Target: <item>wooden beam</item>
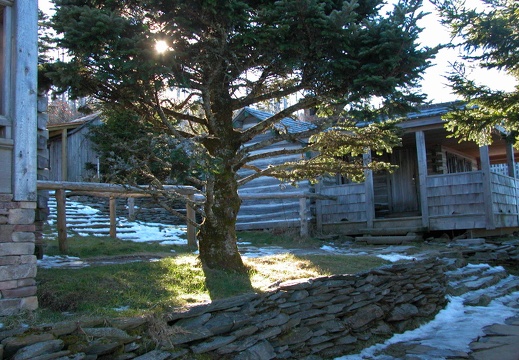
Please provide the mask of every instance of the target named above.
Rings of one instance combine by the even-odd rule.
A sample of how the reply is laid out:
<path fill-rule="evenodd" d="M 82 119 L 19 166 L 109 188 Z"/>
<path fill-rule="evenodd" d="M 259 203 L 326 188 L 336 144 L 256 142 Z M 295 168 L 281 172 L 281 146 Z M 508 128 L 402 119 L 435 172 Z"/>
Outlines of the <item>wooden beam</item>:
<path fill-rule="evenodd" d="M 109 200 L 109 210 L 110 228 L 109 235 L 110 237 L 115 239 L 117 235 L 116 226 L 116 198 L 114 197 L 110 197 Z"/>
<path fill-rule="evenodd" d="M 322 234 L 323 227 L 323 223 L 322 219 L 323 215 L 322 206 L 323 208 L 322 201 L 319 200 L 321 199 L 316 199 L 315 205 L 316 219 L 316 230 L 318 234 Z M 321 195 L 322 186 L 322 180 L 320 180 L 315 186 L 315 190 L 317 194 Z"/>
<path fill-rule="evenodd" d="M 131 221 L 135 221 L 136 216 L 135 215 L 135 198 L 131 197 L 130 196 L 127 200 L 128 212 L 128 220 Z"/>
<path fill-rule="evenodd" d="M 479 148 L 480 154 L 480 158 L 481 168 L 483 175 L 483 192 L 485 208 L 486 230 L 492 230 L 496 228 L 495 225 L 493 210 L 493 203 L 491 187 L 491 173 L 490 169 L 489 146 L 483 146 Z"/>
<path fill-rule="evenodd" d="M 38 12 L 37 1 L 29 1 L 17 1 L 12 3 L 13 28 L 12 37 L 5 40 L 9 42 L 12 38 L 13 43 L 5 47 L 12 47 L 12 66 L 8 69 L 2 69 L 6 71 L 12 70 L 12 74 L 6 73 L 12 80 L 11 90 L 14 95 L 9 99 L 13 105 L 11 109 L 14 142 L 13 155 L 13 168 L 14 172 L 13 191 L 13 200 L 18 201 L 37 201 L 36 183 L 37 177 L 37 98 L 38 90 L 37 86 L 38 40 Z"/>
<path fill-rule="evenodd" d="M 57 222 L 58 240 L 58 244 L 59 252 L 65 254 L 68 252 L 67 234 L 66 217 L 66 201 L 65 190 L 61 189 L 56 190 L 55 194 L 57 205 Z"/>
<path fill-rule="evenodd" d="M 61 146 L 61 180 L 63 181 L 67 181 L 68 179 L 68 131 L 66 128 L 62 130 L 61 135 L 61 141 L 62 139 Z"/>
<path fill-rule="evenodd" d="M 192 205 L 188 202 L 186 203 L 187 225 L 187 233 L 188 247 L 193 248 L 197 248 L 196 233 L 196 215 L 195 210 Z M 194 195 L 189 195 L 188 198 L 189 201 L 194 201 Z"/>
<path fill-rule="evenodd" d="M 308 237 L 309 233 L 308 230 L 307 209 L 307 199 L 305 198 L 300 198 L 299 201 L 300 209 L 299 213 L 300 219 L 300 236 L 304 238 Z"/>
<path fill-rule="evenodd" d="M 114 194 L 121 194 L 120 197 L 125 197 L 131 194 L 141 194 L 145 196 L 149 196 L 144 185 L 143 188 L 116 184 L 85 182 L 46 181 L 38 180 L 37 183 L 38 189 L 45 190 L 50 190 L 65 189 L 75 191 L 102 192 L 110 192 Z M 163 187 L 165 191 L 174 191 L 182 195 L 197 194 L 202 194 L 197 189 L 191 186 L 171 185 L 167 185 Z"/>
<path fill-rule="evenodd" d="M 368 229 L 372 229 L 374 225 L 375 211 L 375 198 L 374 194 L 373 173 L 369 168 L 364 171 L 365 177 L 365 206 L 367 226 Z M 372 161 L 371 149 L 369 151 L 363 154 L 363 163 L 366 168 Z"/>
<path fill-rule="evenodd" d="M 109 235 L 110 237 L 115 239 L 117 235 L 116 226 L 116 198 L 114 197 L 110 197 L 109 200 L 109 208 L 110 228 Z"/>
<path fill-rule="evenodd" d="M 517 178 L 515 168 L 515 160 L 513 143 L 507 140 L 506 145 L 506 159 L 508 174 L 508 176 L 515 178 Z"/>
<path fill-rule="evenodd" d="M 418 131 L 415 133 L 418 168 L 418 172 L 419 192 L 422 223 L 423 228 L 429 228 L 428 196 L 427 198 L 427 160 L 425 142 L 425 136 L 423 131 Z"/>

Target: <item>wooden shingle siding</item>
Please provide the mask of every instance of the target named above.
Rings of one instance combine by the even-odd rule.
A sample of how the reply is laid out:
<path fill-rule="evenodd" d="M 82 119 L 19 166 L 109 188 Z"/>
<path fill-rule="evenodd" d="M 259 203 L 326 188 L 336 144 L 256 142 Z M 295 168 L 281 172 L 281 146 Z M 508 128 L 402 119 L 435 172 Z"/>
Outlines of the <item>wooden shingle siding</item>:
<path fill-rule="evenodd" d="M 479 172 L 458 173 L 452 174 L 438 175 L 427 177 L 427 193 L 429 209 L 429 216 L 448 216 L 466 214 L 485 214 L 482 180 L 483 182 L 483 173 Z"/>
<path fill-rule="evenodd" d="M 352 184 L 322 187 L 320 193 L 323 195 L 328 195 L 337 196 L 337 200 L 319 200 L 316 205 L 320 207 L 320 211 L 322 218 L 322 223 L 325 224 L 341 222 L 353 222 L 366 221 L 366 205 L 365 186 L 363 182 L 358 184 Z"/>
<path fill-rule="evenodd" d="M 517 180 L 511 177 L 502 174 L 492 173 L 491 178 L 492 198 L 493 204 L 492 208 L 494 215 L 494 220 L 497 227 L 511 227 L 519 225 L 518 220 L 519 222 L 518 216 L 519 214 L 517 200 Z"/>

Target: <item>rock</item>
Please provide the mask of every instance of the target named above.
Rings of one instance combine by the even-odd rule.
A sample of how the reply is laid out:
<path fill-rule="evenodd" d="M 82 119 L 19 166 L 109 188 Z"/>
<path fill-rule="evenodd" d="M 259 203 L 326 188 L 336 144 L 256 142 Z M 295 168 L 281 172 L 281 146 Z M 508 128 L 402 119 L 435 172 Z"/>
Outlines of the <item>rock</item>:
<path fill-rule="evenodd" d="M 466 298 L 463 303 L 466 306 L 488 306 L 492 299 L 491 297 L 485 294 L 480 294 L 482 295 L 477 295 Z"/>
<path fill-rule="evenodd" d="M 394 308 L 390 313 L 387 319 L 387 321 L 393 322 L 396 321 L 401 321 L 409 319 L 418 315 L 419 312 L 417 307 L 411 304 L 403 304 Z"/>
<path fill-rule="evenodd" d="M 368 324 L 373 321 L 381 318 L 384 316 L 384 312 L 379 306 L 375 305 L 370 305 L 359 309 L 351 316 L 345 319 L 346 324 L 354 330 L 356 330 Z"/>
<path fill-rule="evenodd" d="M 292 345 L 302 343 L 306 341 L 313 336 L 313 332 L 307 327 L 299 327 L 295 328 L 286 335 L 281 338 L 277 340 L 278 345 Z"/>
<path fill-rule="evenodd" d="M 195 354 L 199 354 L 214 350 L 224 346 L 236 340 L 236 336 L 221 336 L 219 337 L 215 337 L 214 339 L 213 337 L 211 341 L 204 342 L 197 345 L 191 347 L 191 349 Z"/>
<path fill-rule="evenodd" d="M 15 355 L 12 358 L 12 360 L 29 360 L 43 354 L 47 354 L 56 352 L 62 350 L 64 346 L 64 342 L 61 340 L 50 340 L 48 341 L 40 342 L 24 347 L 17 351 Z"/>
<path fill-rule="evenodd" d="M 244 351 L 234 358 L 236 360 L 269 360 L 275 358 L 276 356 L 274 349 L 270 343 L 266 341 L 261 341 L 256 344 L 248 349 Z"/>
<path fill-rule="evenodd" d="M 169 341 L 170 341 L 172 345 L 178 345 L 192 341 L 207 338 L 213 335 L 212 332 L 204 328 L 200 328 L 202 329 L 194 329 L 188 332 L 182 333 L 177 334 L 170 337 Z"/>
<path fill-rule="evenodd" d="M 36 334 L 34 335 L 30 335 L 18 337 L 13 337 L 5 339 L 1 342 L 4 347 L 4 357 L 9 358 L 15 354 L 19 349 L 38 343 L 47 341 L 56 340 L 52 334 Z"/>
<path fill-rule="evenodd" d="M 463 246 L 472 247 L 476 245 L 484 245 L 486 241 L 484 238 L 476 238 L 472 239 L 462 238 L 455 238 L 454 244 L 457 245 Z"/>
<path fill-rule="evenodd" d="M 154 350 L 138 357 L 134 358 L 134 360 L 167 360 L 171 358 L 171 354 L 170 353 L 158 350 Z"/>
<path fill-rule="evenodd" d="M 88 336 L 100 338 L 104 338 L 116 340 L 120 342 L 127 343 L 134 341 L 136 337 L 129 336 L 125 331 L 115 328 L 111 328 L 105 327 L 103 328 L 82 328 L 83 332 Z"/>

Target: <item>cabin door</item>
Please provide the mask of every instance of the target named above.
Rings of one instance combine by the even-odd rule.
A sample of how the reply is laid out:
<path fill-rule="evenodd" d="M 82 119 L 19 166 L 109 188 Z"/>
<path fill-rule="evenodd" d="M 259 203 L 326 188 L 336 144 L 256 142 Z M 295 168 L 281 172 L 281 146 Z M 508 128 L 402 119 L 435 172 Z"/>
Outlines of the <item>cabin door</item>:
<path fill-rule="evenodd" d="M 418 168 L 417 163 L 416 150 L 411 148 L 406 149 L 395 149 L 391 156 L 391 163 L 399 167 L 389 177 L 391 193 L 391 198 L 390 213 L 414 213 L 418 215 L 419 206 L 418 195 Z"/>
<path fill-rule="evenodd" d="M 419 215 L 419 202 L 417 176 L 418 172 L 416 152 L 415 149 L 394 149 L 393 153 L 388 155 L 390 157 L 383 160 L 399 167 L 392 174 L 384 173 L 374 174 L 375 214 L 377 218 L 381 218 L 391 216 L 404 216 Z"/>

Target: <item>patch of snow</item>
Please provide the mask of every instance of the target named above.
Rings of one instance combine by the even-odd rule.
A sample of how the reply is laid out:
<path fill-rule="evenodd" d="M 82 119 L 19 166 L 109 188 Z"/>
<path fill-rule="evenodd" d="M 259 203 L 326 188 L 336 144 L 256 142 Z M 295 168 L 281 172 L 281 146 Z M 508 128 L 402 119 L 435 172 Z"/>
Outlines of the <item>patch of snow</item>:
<path fill-rule="evenodd" d="M 90 265 L 80 259 L 81 258 L 70 256 L 50 256 L 44 255 L 42 259 L 37 260 L 37 266 L 45 269 L 54 268 L 80 268 L 89 266 Z"/>
<path fill-rule="evenodd" d="M 122 306 L 112 309 L 115 310 L 117 312 L 122 312 L 130 309 L 130 306 L 126 305 L 127 306 Z"/>
<path fill-rule="evenodd" d="M 139 221 L 130 221 L 124 217 L 118 217 L 117 221 L 118 229 L 117 237 L 121 240 L 139 242 L 162 241 L 164 245 L 187 245 L 186 235 L 187 229 L 187 225 L 167 225 L 160 223 L 146 223 Z M 67 215 L 86 215 L 81 222 L 81 226 L 70 224 L 69 229 L 75 231 L 80 236 L 107 236 L 109 227 L 109 218 L 99 210 L 75 201 L 67 200 Z M 52 226 L 55 226 L 56 222 L 55 212 L 50 215 L 47 223 Z M 47 237 L 55 237 L 58 235 L 54 231 Z M 102 229 L 95 226 L 103 225 Z"/>
<path fill-rule="evenodd" d="M 396 253 L 392 253 L 390 254 L 383 254 L 375 255 L 378 257 L 385 260 L 392 262 L 396 262 L 402 260 L 416 260 L 417 258 L 412 256 L 404 255 Z"/>
<path fill-rule="evenodd" d="M 443 350 L 459 351 L 466 352 L 470 351 L 469 344 L 479 336 L 484 335 L 483 327 L 497 323 L 502 323 L 508 318 L 516 314 L 516 310 L 506 304 L 519 301 L 519 291 L 494 300 L 487 306 L 464 306 L 464 300 L 478 292 L 486 292 L 499 285 L 495 286 L 473 292 L 469 292 L 460 296 L 450 297 L 447 306 L 439 312 L 433 320 L 414 330 L 407 331 L 401 334 L 397 334 L 383 343 L 374 345 L 357 354 L 339 357 L 335 360 L 357 360 L 361 359 L 380 360 L 398 360 L 386 354 L 377 355 L 378 353 L 392 344 L 413 342 Z M 477 267 L 490 267 L 487 265 L 483 266 L 477 265 Z M 435 360 L 443 359 L 435 356 Z M 511 281 L 505 278 L 504 282 Z"/>
<path fill-rule="evenodd" d="M 322 245 L 320 249 L 324 251 L 336 252 L 338 249 L 334 247 L 327 245 Z"/>

